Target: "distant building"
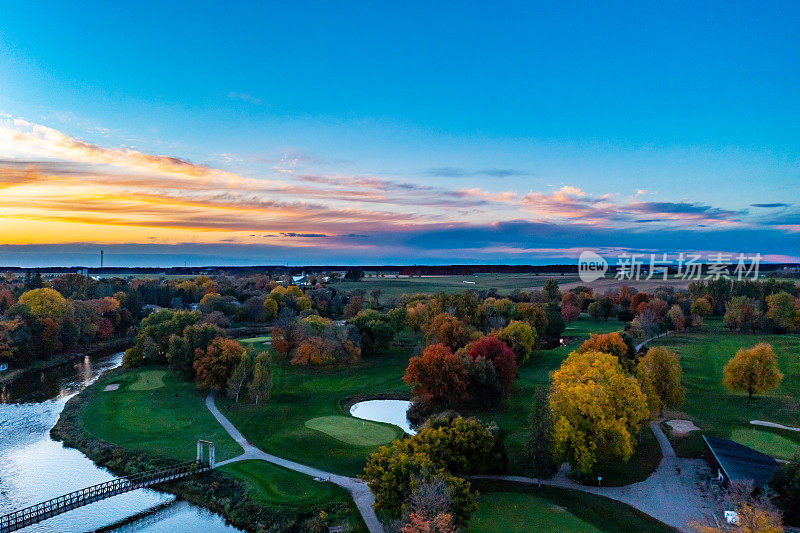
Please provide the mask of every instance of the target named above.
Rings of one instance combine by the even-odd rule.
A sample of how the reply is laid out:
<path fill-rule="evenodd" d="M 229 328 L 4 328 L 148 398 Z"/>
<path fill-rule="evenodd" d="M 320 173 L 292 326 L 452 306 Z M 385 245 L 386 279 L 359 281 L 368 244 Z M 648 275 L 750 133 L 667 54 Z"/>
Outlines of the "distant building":
<path fill-rule="evenodd" d="M 158 311 L 162 309 L 163 308 L 159 306 L 154 304 L 147 304 L 142 306 L 142 309 L 143 313 L 148 314 Z"/>
<path fill-rule="evenodd" d="M 732 482 L 751 482 L 755 485 L 766 485 L 772 477 L 774 472 L 779 466 L 777 460 L 770 456 L 729 440 L 716 438 L 704 435 L 705 458 L 711 468 L 713 475 L 726 484 Z"/>
<path fill-rule="evenodd" d="M 303 285 L 301 286 L 308 285 L 309 282 L 308 277 L 309 276 L 307 276 L 304 271 L 300 276 L 292 276 L 292 283 L 296 285 Z"/>

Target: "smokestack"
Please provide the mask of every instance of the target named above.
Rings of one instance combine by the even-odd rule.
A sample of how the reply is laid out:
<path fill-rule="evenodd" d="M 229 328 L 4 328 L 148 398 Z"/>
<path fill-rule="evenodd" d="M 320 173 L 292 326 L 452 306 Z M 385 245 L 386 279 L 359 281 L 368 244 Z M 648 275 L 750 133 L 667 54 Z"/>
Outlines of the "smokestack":
<path fill-rule="evenodd" d="M 104 252 L 105 251 L 101 250 L 100 255 L 100 267 L 103 268 L 104 264 Z"/>

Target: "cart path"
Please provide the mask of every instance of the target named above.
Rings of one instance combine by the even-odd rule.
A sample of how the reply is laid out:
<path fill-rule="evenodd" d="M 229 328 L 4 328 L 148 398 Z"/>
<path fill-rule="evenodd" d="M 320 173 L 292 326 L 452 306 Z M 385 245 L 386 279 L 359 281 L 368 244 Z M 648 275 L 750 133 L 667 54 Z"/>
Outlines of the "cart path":
<path fill-rule="evenodd" d="M 543 485 L 582 491 L 610 498 L 627 504 L 681 531 L 691 531 L 691 521 L 704 522 L 711 514 L 710 502 L 706 499 L 703 486 L 708 474 L 708 468 L 704 460 L 677 457 L 669 441 L 657 422 L 650 422 L 650 426 L 661 448 L 662 459 L 657 469 L 644 481 L 620 487 L 597 487 L 581 485 L 567 477 L 568 468 L 565 464 L 553 478 L 542 480 Z M 539 481 L 530 477 L 501 475 L 472 476 L 478 478 L 504 480 L 536 485 Z"/>
<path fill-rule="evenodd" d="M 235 426 L 216 407 L 213 393 L 207 396 L 206 405 L 209 410 L 228 433 L 243 449 L 244 453 L 234 458 L 216 463 L 216 467 L 235 462 L 249 460 L 261 460 L 298 472 L 317 478 L 323 478 L 347 490 L 351 495 L 370 533 L 383 533 L 384 529 L 373 508 L 374 498 L 366 483 L 358 479 L 335 474 L 288 460 L 266 453 L 248 442 Z"/>

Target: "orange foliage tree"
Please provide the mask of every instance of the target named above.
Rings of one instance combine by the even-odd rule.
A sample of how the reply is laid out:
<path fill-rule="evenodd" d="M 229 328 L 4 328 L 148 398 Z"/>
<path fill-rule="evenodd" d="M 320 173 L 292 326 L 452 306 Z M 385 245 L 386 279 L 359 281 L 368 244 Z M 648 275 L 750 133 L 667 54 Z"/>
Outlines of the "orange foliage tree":
<path fill-rule="evenodd" d="M 234 369 L 238 365 L 245 353 L 245 349 L 238 341 L 217 336 L 205 350 L 197 349 L 195 353 L 194 367 L 196 375 L 195 381 L 199 389 L 224 390 Z"/>
<path fill-rule="evenodd" d="M 411 358 L 403 379 L 411 388 L 412 392 L 416 398 L 429 405 L 447 407 L 466 398 L 468 385 L 467 370 L 462 358 L 452 353 L 448 347 L 442 344 L 434 344 L 425 348 L 422 355 Z"/>

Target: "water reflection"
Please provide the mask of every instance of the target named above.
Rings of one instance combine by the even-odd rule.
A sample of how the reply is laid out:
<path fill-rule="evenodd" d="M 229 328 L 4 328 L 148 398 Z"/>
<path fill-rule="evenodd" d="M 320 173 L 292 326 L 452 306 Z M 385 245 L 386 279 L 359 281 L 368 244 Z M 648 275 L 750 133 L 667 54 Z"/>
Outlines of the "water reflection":
<path fill-rule="evenodd" d="M 96 465 L 77 450 L 65 447 L 49 438 L 49 431 L 57 420 L 67 400 L 105 371 L 121 364 L 122 353 L 93 358 L 87 357 L 43 371 L 30 371 L 0 389 L 0 514 L 4 514 L 74 490 L 112 479 L 112 474 Z M 28 532 L 77 532 L 97 529 L 175 500 L 174 496 L 147 489 L 143 489 L 91 504 L 24 529 Z M 121 527 L 121 531 L 146 531 L 155 533 L 181 531 L 235 532 L 239 530 L 226 525 L 221 517 L 183 501 L 160 510 L 153 515 Z M 185 524 L 188 528 L 175 524 Z"/>
<path fill-rule="evenodd" d="M 375 400 L 369 400 L 356 403 L 350 409 L 350 414 L 355 417 L 366 420 L 389 423 L 399 427 L 405 432 L 410 435 L 415 435 L 416 433 L 410 426 L 407 416 L 407 412 L 412 402 L 404 400 L 379 399 Z"/>

